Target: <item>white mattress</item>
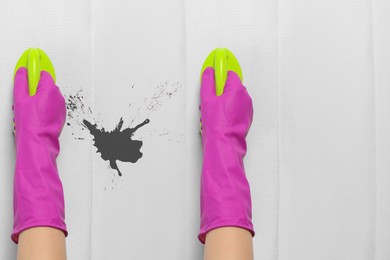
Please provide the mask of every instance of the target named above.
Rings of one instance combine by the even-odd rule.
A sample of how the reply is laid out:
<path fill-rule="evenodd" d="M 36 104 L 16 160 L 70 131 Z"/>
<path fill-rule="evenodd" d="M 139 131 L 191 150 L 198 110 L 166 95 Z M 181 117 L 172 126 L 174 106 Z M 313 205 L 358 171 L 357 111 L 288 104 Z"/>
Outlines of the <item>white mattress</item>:
<path fill-rule="evenodd" d="M 81 99 L 70 112 L 61 137 L 61 152 L 58 162 L 66 198 L 66 217 L 69 233 L 67 240 L 68 259 L 112 259 L 201 259 L 204 247 L 196 240 L 199 224 L 199 180 L 201 161 L 199 126 L 199 71 L 206 56 L 214 47 L 226 47 L 232 50 L 242 65 L 245 84 L 254 101 L 254 121 L 248 137 L 248 150 L 245 162 L 247 175 L 251 185 L 253 205 L 255 260 L 390 260 L 390 15 L 390 2 L 383 0 L 312 1 L 308 0 L 220 1 L 169 0 L 155 1 L 125 1 L 81 0 L 35 1 L 6 0 L 0 3 L 0 137 L 0 259 L 15 259 L 16 247 L 9 238 L 12 228 L 12 187 L 15 153 L 12 134 L 12 72 L 19 55 L 27 48 L 36 46 L 45 50 L 55 65 L 59 85 L 69 101 Z M 122 116 L 123 128 L 134 127 L 147 119 L 151 121 L 134 132 L 133 140 L 142 140 L 142 156 L 135 163 L 117 162 L 122 176 L 103 159 L 94 144 L 93 137 L 81 123 L 85 119 L 108 131 L 113 130 Z"/>

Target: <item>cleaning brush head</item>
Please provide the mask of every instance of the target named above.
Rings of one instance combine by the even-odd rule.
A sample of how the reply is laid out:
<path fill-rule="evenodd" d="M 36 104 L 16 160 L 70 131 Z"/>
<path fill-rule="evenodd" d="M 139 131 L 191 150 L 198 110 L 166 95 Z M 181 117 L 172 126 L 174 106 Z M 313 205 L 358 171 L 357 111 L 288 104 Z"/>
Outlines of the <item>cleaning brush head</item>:
<path fill-rule="evenodd" d="M 45 52 L 38 48 L 30 48 L 25 51 L 21 56 L 16 64 L 13 77 L 14 77 L 18 69 L 22 67 L 26 68 L 28 72 L 28 79 L 29 95 L 34 96 L 37 90 L 38 84 L 40 80 L 41 71 L 45 71 L 49 73 L 52 77 L 55 83 L 56 77 L 54 68 L 49 58 L 45 53 Z"/>
<path fill-rule="evenodd" d="M 240 78 L 241 82 L 243 82 L 242 70 L 238 61 L 231 51 L 225 48 L 216 48 L 209 54 L 204 63 L 201 72 L 201 78 L 205 69 L 211 66 L 214 70 L 216 86 L 216 95 L 219 96 L 223 94 L 225 84 L 227 79 L 228 71 L 234 71 Z"/>

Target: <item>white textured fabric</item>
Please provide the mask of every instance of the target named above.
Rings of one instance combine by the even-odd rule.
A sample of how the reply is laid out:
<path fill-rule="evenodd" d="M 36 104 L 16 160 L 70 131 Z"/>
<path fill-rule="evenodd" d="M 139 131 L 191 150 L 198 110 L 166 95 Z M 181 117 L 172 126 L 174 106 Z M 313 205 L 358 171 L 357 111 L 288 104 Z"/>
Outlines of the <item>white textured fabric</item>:
<path fill-rule="evenodd" d="M 16 0 L 0 2 L 0 112 L 0 173 L 0 259 L 14 259 L 16 250 L 9 237 L 12 226 L 12 177 L 15 154 L 12 137 L 12 70 L 19 56 L 27 47 L 38 46 L 47 52 L 55 65 L 59 85 L 66 96 L 82 89 L 88 106 L 92 109 L 94 118 L 111 131 L 122 116 L 126 125 L 133 127 L 149 117 L 150 123 L 136 131 L 134 139 L 143 140 L 143 157 L 136 163 L 117 163 L 124 175 L 120 178 L 97 153 L 90 136 L 82 129 L 65 127 L 61 138 L 60 173 L 66 194 L 66 216 L 69 233 L 67 245 L 69 259 L 183 259 L 194 260 L 201 259 L 203 246 L 196 240 L 199 224 L 199 180 L 201 155 L 199 129 L 199 72 L 205 57 L 215 47 L 228 47 L 237 56 L 243 68 L 244 82 L 254 101 L 254 121 L 248 137 L 248 150 L 245 163 L 253 200 L 253 216 L 256 234 L 254 241 L 256 260 L 390 260 L 390 3 L 385 0 L 354 0 L 332 1 L 288 0 L 241 1 L 223 0 L 207 1 L 181 0 L 143 1 L 25 1 Z M 175 93 L 151 110 L 147 107 L 158 86 L 175 89 Z M 86 140 L 74 139 L 78 131 Z"/>

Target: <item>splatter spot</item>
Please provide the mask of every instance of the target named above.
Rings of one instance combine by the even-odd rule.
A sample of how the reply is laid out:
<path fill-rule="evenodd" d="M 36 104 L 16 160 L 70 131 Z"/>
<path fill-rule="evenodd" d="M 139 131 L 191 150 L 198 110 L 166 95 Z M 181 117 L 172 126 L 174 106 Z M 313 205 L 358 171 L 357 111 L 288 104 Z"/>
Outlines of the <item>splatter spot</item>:
<path fill-rule="evenodd" d="M 117 165 L 116 161 L 129 162 L 134 163 L 138 161 L 143 155 L 140 149 L 143 143 L 139 140 L 132 140 L 131 138 L 136 130 L 150 122 L 148 118 L 145 121 L 133 128 L 126 128 L 122 131 L 121 129 L 123 125 L 123 118 L 121 118 L 115 129 L 111 131 L 107 131 L 103 128 L 99 129 L 96 124 L 92 124 L 86 120 L 83 121 L 84 125 L 87 127 L 94 138 L 94 145 L 97 149 L 97 152 L 101 154 L 101 158 L 104 160 L 109 161 L 111 168 L 118 171 L 119 176 L 123 176 Z"/>
<path fill-rule="evenodd" d="M 130 102 L 127 108 L 116 127 L 111 131 L 105 130 L 101 115 L 94 113 L 89 104 L 88 94 L 84 93 L 83 88 L 74 93 L 65 95 L 67 108 L 67 125 L 72 131 L 71 135 L 76 140 L 90 140 L 90 135 L 93 135 L 93 144 L 96 148 L 102 159 L 109 162 L 108 169 L 114 169 L 112 181 L 117 180 L 118 176 L 122 176 L 122 173 L 118 167 L 117 161 L 136 163 L 143 155 L 140 150 L 143 144 L 142 140 L 133 140 L 132 137 L 137 130 L 150 122 L 150 115 L 161 107 L 164 103 L 172 98 L 179 90 L 183 86 L 178 82 L 170 83 L 166 81 L 156 85 L 143 86 L 143 93 L 147 93 L 145 97 L 140 97 L 135 85 L 129 85 L 129 91 L 134 92 L 132 96 L 138 96 L 137 101 Z M 158 144 L 152 141 L 154 137 L 163 137 L 170 142 L 180 142 L 182 137 L 167 129 L 158 129 L 152 129 L 147 136 L 148 144 Z M 124 121 L 131 125 L 135 122 L 143 122 L 133 128 L 124 126 Z M 138 99 L 142 101 L 137 103 Z"/>

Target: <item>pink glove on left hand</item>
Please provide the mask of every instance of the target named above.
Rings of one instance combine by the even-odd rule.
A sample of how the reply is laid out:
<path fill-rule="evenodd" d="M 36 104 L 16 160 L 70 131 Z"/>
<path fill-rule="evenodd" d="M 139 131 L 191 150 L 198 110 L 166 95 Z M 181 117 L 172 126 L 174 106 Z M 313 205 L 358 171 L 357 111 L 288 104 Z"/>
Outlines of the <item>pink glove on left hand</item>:
<path fill-rule="evenodd" d="M 64 125 L 66 117 L 66 109 L 65 100 L 50 74 L 45 71 L 41 71 L 41 77 L 35 96 L 29 96 L 28 89 L 28 76 L 26 68 L 22 67 L 15 73 L 14 88 L 14 103 L 12 107 L 14 111 L 16 158 L 16 163 L 14 175 L 14 223 L 11 238 L 13 242 L 18 243 L 19 235 L 22 231 L 32 227 L 45 226 L 61 229 L 67 237 L 68 234 L 65 221 L 64 196 L 62 184 L 57 170 L 56 159 L 60 150 L 59 137 Z"/>

